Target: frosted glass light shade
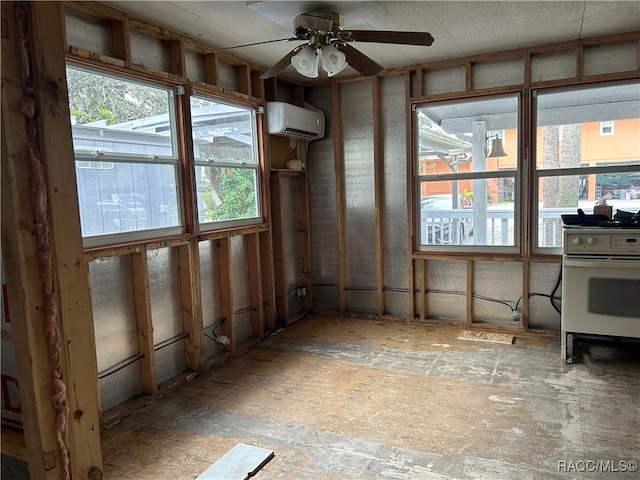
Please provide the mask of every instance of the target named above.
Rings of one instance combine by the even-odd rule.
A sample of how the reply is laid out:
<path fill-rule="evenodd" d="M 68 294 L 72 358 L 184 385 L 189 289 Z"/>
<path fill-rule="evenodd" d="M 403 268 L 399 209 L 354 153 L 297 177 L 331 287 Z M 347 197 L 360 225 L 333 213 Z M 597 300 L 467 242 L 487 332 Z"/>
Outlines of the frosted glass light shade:
<path fill-rule="evenodd" d="M 348 65 L 345 54 L 332 45 L 327 45 L 322 48 L 322 67 L 330 78 L 340 72 Z"/>
<path fill-rule="evenodd" d="M 310 45 L 301 50 L 291 58 L 291 63 L 300 74 L 310 78 L 318 78 L 318 70 L 319 58 L 315 51 Z"/>

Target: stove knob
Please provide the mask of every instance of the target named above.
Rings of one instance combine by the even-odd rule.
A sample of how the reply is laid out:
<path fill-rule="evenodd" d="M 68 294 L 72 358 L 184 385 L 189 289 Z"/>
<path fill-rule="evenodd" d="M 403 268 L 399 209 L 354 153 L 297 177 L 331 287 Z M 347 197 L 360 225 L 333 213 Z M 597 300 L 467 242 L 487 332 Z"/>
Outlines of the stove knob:
<path fill-rule="evenodd" d="M 583 239 L 580 237 L 573 237 L 572 242 L 575 245 L 581 245 L 583 243 Z"/>
<path fill-rule="evenodd" d="M 591 246 L 596 244 L 597 242 L 596 238 L 592 237 L 587 237 L 586 240 L 587 245 L 589 245 Z"/>

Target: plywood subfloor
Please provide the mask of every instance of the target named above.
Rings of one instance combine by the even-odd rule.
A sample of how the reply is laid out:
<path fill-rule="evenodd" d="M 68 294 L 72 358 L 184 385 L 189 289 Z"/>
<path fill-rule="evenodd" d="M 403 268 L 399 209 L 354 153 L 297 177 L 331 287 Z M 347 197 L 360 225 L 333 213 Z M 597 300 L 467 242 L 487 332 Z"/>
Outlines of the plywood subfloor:
<path fill-rule="evenodd" d="M 640 362 L 618 361 L 613 365 L 596 360 L 568 366 L 560 361 L 559 338 L 517 336 L 513 345 L 480 343 L 458 340 L 459 328 L 333 317 L 304 319 L 227 364 L 203 376 L 103 432 L 103 453 L 106 478 L 133 479 L 194 479 L 238 442 L 274 450 L 276 456 L 256 474 L 255 479 L 309 480 L 318 479 L 554 479 L 573 478 L 561 466 L 582 460 L 618 461 L 640 459 Z M 589 478 L 609 478 L 596 473 Z"/>

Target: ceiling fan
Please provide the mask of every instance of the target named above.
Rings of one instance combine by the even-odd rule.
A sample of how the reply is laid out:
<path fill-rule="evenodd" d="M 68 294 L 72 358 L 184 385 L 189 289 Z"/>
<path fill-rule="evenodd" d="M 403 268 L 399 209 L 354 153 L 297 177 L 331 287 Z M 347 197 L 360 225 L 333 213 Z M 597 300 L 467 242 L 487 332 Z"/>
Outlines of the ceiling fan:
<path fill-rule="evenodd" d="M 318 68 L 320 64 L 329 77 L 337 74 L 349 65 L 363 76 L 373 76 L 381 72 L 384 68 L 372 59 L 350 45 L 353 42 L 366 42 L 429 46 L 433 43 L 434 39 L 430 33 L 424 32 L 357 30 L 345 30 L 343 26 L 343 16 L 335 12 L 312 12 L 298 15 L 294 20 L 294 38 L 265 41 L 231 48 L 281 41 L 302 41 L 307 42 L 297 46 L 261 75 L 262 80 L 275 77 L 291 64 L 301 74 L 310 78 L 318 78 Z"/>

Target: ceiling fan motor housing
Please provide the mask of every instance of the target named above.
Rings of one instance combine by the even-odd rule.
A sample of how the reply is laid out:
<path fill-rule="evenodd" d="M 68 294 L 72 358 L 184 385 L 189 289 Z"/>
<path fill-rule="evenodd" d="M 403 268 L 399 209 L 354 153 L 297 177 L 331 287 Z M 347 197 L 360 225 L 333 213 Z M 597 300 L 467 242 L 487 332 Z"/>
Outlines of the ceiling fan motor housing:
<path fill-rule="evenodd" d="M 335 12 L 309 12 L 295 17 L 294 22 L 294 33 L 297 38 L 302 39 L 309 40 L 313 34 L 320 32 L 325 33 L 336 33 L 343 30 L 343 16 Z"/>

